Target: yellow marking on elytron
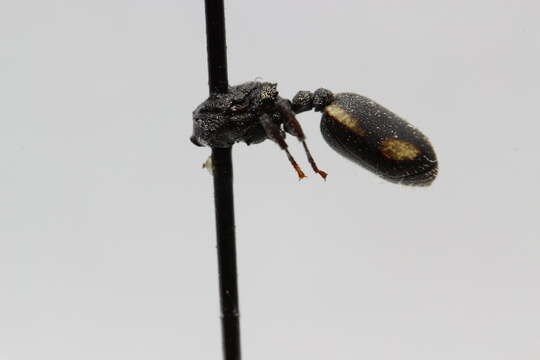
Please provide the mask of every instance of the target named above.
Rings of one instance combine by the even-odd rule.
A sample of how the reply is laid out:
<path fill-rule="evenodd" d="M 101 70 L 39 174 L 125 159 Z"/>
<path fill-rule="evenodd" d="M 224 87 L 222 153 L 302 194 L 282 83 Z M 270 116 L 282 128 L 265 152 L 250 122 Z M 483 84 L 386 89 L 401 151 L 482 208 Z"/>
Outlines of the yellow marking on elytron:
<path fill-rule="evenodd" d="M 422 152 L 414 145 L 406 141 L 393 138 L 387 138 L 382 141 L 380 149 L 385 157 L 395 160 L 413 160 Z"/>
<path fill-rule="evenodd" d="M 331 104 L 325 108 L 325 112 L 331 117 L 358 135 L 365 136 L 366 134 L 365 130 L 360 127 L 358 123 L 358 120 L 353 117 L 346 111 L 337 104 Z"/>

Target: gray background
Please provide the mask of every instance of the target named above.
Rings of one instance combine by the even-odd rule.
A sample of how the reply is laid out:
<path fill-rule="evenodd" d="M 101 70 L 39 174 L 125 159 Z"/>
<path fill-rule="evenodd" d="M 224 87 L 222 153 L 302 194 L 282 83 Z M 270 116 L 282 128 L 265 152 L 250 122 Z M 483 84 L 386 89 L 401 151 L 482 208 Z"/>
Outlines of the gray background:
<path fill-rule="evenodd" d="M 299 183 L 285 156 L 274 143 L 234 147 L 235 182 L 243 341 L 245 359 L 537 359 L 540 355 L 540 268 L 538 120 L 540 45 L 537 1 L 248 1 L 226 1 L 230 82 L 238 83 L 259 78 L 278 82 L 281 95 L 291 97 L 297 90 L 323 87 L 365 94 L 407 118 L 429 135 L 437 150 L 442 171 L 432 188 L 418 189 L 388 184 L 339 156 L 325 144 L 318 130 L 319 113 L 300 115 L 318 165 L 330 174 L 326 183 L 313 174 Z M 220 359 L 220 348 L 214 225 L 211 176 L 199 168 L 210 152 L 189 143 L 192 109 L 207 96 L 206 50 L 202 1 L 68 0 L 2 0 L 0 8 L 0 359 Z M 298 143 L 290 140 L 292 150 L 306 171 L 310 170 Z"/>

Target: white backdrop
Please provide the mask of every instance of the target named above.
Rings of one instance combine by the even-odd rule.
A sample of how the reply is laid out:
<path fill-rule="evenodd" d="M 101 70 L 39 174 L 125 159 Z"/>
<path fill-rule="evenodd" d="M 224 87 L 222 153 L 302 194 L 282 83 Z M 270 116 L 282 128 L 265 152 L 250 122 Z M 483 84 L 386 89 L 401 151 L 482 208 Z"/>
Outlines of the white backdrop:
<path fill-rule="evenodd" d="M 270 141 L 250 148 L 242 144 L 234 148 L 236 207 L 244 359 L 439 359 L 537 360 L 540 355 L 540 264 L 538 126 L 540 39 L 537 0 L 421 1 L 266 1 L 226 0 L 230 81 L 234 84 L 257 78 L 279 83 L 280 95 L 290 97 L 298 90 L 326 87 L 336 92 L 354 91 L 372 98 L 413 122 L 430 137 L 438 153 L 441 174 L 430 189 L 414 189 L 387 183 L 339 156 L 325 144 L 318 130 L 319 113 L 300 115 L 316 160 L 330 175 L 325 183 L 314 174 L 299 183 L 283 153 Z M 192 110 L 208 95 L 203 1 L 69 0 L 2 0 L 0 8 L 0 360 L 69 359 L 217 359 L 221 357 L 211 176 L 200 168 L 210 151 L 190 144 Z M 298 143 L 291 142 L 292 150 L 307 172 L 309 168 Z"/>

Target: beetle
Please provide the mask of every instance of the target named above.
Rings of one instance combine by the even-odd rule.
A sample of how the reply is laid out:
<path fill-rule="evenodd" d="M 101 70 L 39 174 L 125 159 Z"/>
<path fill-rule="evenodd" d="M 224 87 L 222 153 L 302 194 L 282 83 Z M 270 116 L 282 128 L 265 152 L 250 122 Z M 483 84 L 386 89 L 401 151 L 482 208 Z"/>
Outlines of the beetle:
<path fill-rule="evenodd" d="M 326 179 L 327 173 L 319 169 L 308 148 L 305 135 L 295 115 L 311 110 L 322 113 L 320 128 L 324 139 L 333 149 L 343 156 L 390 182 L 416 186 L 426 186 L 431 184 L 437 176 L 438 164 L 435 152 L 427 137 L 407 122 L 389 110 L 366 97 L 352 93 L 342 93 L 334 94 L 329 90 L 322 88 L 313 91 L 299 91 L 291 101 L 280 97 L 275 83 L 254 81 L 230 87 L 227 93 L 210 95 L 208 99 L 198 106 L 193 113 L 193 134 L 190 139 L 196 146 L 229 147 L 238 142 L 244 142 L 249 145 L 259 143 L 267 139 L 274 141 L 285 153 L 300 179 L 307 177 L 289 151 L 285 139 L 287 134 L 294 136 L 301 142 L 309 162 L 314 172 Z"/>

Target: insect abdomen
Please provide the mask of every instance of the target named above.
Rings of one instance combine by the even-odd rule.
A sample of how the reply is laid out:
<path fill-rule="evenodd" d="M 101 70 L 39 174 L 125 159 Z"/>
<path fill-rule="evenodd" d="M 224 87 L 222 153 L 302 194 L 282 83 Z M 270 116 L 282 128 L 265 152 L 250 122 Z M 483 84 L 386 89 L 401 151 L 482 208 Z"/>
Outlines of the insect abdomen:
<path fill-rule="evenodd" d="M 431 185 L 437 174 L 437 159 L 432 146 L 427 138 L 417 129 L 384 107 L 365 97 L 350 93 L 336 94 L 334 101 L 325 107 L 321 121 L 321 131 L 324 138 L 329 145 L 340 154 L 389 181 L 409 185 L 424 186 Z"/>

